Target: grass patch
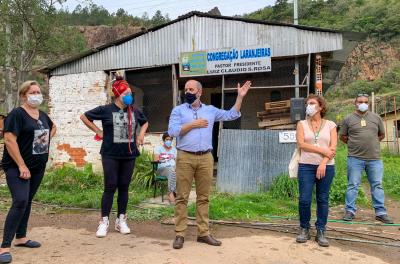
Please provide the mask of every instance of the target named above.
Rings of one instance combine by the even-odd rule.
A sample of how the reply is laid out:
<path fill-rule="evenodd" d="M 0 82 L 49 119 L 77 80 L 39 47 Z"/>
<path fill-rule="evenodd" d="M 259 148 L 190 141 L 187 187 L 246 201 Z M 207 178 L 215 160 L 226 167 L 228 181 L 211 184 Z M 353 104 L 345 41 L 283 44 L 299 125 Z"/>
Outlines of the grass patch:
<path fill-rule="evenodd" d="M 285 215 L 293 216 L 297 215 L 297 203 L 295 200 L 285 199 L 277 199 L 272 197 L 270 193 L 265 192 L 263 193 L 256 193 L 235 195 L 226 193 L 215 193 L 211 196 L 210 203 L 210 209 L 209 213 L 210 219 L 242 220 L 264 220 L 268 218 L 266 215 Z M 195 216 L 195 204 L 189 206 L 189 215 Z"/>
<path fill-rule="evenodd" d="M 389 153 L 384 153 L 383 158 L 384 166 L 383 187 L 384 185 L 385 194 L 396 200 L 400 201 L 400 172 L 399 168 L 400 160 L 400 156 L 391 154 Z"/>
<path fill-rule="evenodd" d="M 210 198 L 210 219 L 241 220 L 245 221 L 268 220 L 268 215 L 275 215 L 296 217 L 298 208 L 298 185 L 296 179 L 291 179 L 286 175 L 281 175 L 275 179 L 268 192 L 241 194 L 233 194 L 213 192 Z M 103 190 L 103 176 L 94 174 L 90 165 L 82 169 L 77 169 L 71 166 L 51 170 L 47 172 L 35 200 L 41 202 L 73 207 L 92 208 L 100 208 L 101 199 Z M 129 188 L 130 196 L 127 213 L 129 218 L 141 221 L 160 219 L 173 216 L 174 207 L 167 207 L 143 209 L 134 206 L 152 196 L 152 189 L 145 187 L 149 184 L 148 180 L 149 166 L 140 166 L 135 171 L 137 175 L 141 176 L 143 184 L 136 185 L 134 180 Z M 331 188 L 330 199 L 330 206 L 343 205 L 347 186 L 347 151 L 345 146 L 341 145 L 338 149 L 336 159 L 336 174 Z M 397 166 L 400 162 L 400 157 L 383 151 L 382 155 L 385 169 L 383 183 L 386 194 L 395 199 L 400 200 L 400 171 Z M 370 202 L 362 188 L 360 188 L 357 204 L 362 207 L 370 206 Z M 8 187 L 0 187 L 0 197 L 10 197 Z M 188 210 L 189 216 L 195 216 L 195 204 L 190 204 Z M 142 162 L 146 162 L 149 157 L 144 156 Z M 315 209 L 316 204 L 314 199 L 313 205 Z M 365 174 L 362 181 L 366 181 Z"/>
<path fill-rule="evenodd" d="M 330 205 L 333 206 L 341 205 L 345 203 L 345 196 L 347 189 L 347 151 L 346 146 L 341 144 L 337 149 L 337 154 L 335 158 L 335 177 L 334 177 L 330 192 Z M 357 201 L 357 205 L 362 206 L 369 206 L 370 202 L 366 196 L 365 191 L 360 186 Z M 365 180 L 365 173 L 363 177 Z"/>
<path fill-rule="evenodd" d="M 166 207 L 146 208 L 145 209 L 139 208 L 128 207 L 127 216 L 130 219 L 132 219 L 136 221 L 141 221 L 158 220 L 169 217 L 172 217 L 174 214 L 174 207 L 170 206 Z"/>
<path fill-rule="evenodd" d="M 78 169 L 70 165 L 65 165 L 64 167 L 50 170 L 46 172 L 38 192 L 35 197 L 35 200 L 44 203 L 54 204 L 62 206 L 88 208 L 95 208 L 97 209 L 101 207 L 101 201 L 103 190 L 103 176 L 93 173 L 92 166 L 88 165 L 82 169 Z M 129 199 L 128 208 L 138 204 L 152 195 L 152 190 L 145 188 L 140 188 L 132 184 L 131 183 L 129 190 Z M 5 197 L 11 197 L 7 187 L 2 187 L 0 190 L 0 196 Z M 114 201 L 114 208 L 116 208 L 116 195 Z"/>

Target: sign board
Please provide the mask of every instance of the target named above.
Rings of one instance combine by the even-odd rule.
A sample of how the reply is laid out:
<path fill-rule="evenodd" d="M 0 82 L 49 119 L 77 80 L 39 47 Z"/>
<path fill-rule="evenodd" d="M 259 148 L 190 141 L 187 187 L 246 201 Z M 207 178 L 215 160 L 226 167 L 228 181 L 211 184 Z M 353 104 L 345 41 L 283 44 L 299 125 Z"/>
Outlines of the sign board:
<path fill-rule="evenodd" d="M 294 130 L 292 131 L 287 131 L 279 132 L 279 143 L 295 143 L 297 142 L 296 137 L 296 131 Z"/>
<path fill-rule="evenodd" d="M 257 47 L 233 48 L 209 51 L 184 52 L 180 54 L 180 64 L 179 62 L 180 76 L 183 77 L 214 75 L 239 74 L 243 73 L 266 72 L 271 71 L 271 60 L 272 52 L 270 46 L 255 46 Z"/>

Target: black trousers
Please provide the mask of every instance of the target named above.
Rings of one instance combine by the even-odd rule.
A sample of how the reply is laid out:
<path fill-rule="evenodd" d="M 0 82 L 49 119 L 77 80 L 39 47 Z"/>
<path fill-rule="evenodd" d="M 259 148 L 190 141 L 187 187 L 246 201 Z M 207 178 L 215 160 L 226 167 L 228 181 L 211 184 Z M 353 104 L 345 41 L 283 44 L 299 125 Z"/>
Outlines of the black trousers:
<path fill-rule="evenodd" d="M 135 164 L 135 159 L 131 160 L 122 160 L 116 159 L 102 158 L 103 169 L 104 173 L 104 190 L 102 198 L 102 217 L 109 216 L 112 208 L 114 195 L 116 190 L 118 189 L 118 196 L 117 200 L 118 208 L 118 216 L 121 214 L 126 214 L 126 210 L 128 201 L 128 193 L 129 185 L 131 181 L 134 168 Z"/>
<path fill-rule="evenodd" d="M 26 237 L 28 220 L 30 215 L 32 200 L 40 185 L 45 171 L 45 168 L 36 172 L 31 171 L 31 178 L 27 180 L 20 178 L 20 173 L 18 168 L 10 168 L 5 172 L 8 186 L 12 196 L 12 205 L 7 215 L 4 227 L 3 240 L 1 247 L 6 248 L 10 247 L 15 235 L 17 239 Z"/>

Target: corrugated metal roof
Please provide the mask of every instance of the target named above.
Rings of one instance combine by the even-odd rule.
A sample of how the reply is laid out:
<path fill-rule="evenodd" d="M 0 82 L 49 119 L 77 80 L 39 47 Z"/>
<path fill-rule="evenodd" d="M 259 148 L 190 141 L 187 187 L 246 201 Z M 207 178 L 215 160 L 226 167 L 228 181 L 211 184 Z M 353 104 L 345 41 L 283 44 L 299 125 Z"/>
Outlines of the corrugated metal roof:
<path fill-rule="evenodd" d="M 130 36 L 102 46 L 55 65 L 40 70 L 55 75 L 59 75 L 104 70 L 149 67 L 179 63 L 179 53 L 197 50 L 208 50 L 235 47 L 240 47 L 270 44 L 272 51 L 272 57 L 290 56 L 331 51 L 342 49 L 342 33 L 335 31 L 308 27 L 246 19 L 210 15 L 198 12 L 193 12 L 166 24 Z"/>

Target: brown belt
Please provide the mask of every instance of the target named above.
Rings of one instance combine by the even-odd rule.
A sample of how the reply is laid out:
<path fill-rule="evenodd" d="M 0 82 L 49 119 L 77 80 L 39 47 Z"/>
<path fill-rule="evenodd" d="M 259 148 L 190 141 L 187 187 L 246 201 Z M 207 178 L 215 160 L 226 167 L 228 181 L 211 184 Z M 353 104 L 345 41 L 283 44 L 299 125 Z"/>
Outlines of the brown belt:
<path fill-rule="evenodd" d="M 190 154 L 197 155 L 203 155 L 211 152 L 213 150 L 211 149 L 204 151 L 190 152 L 192 151 L 180 150 L 182 151 Z"/>

